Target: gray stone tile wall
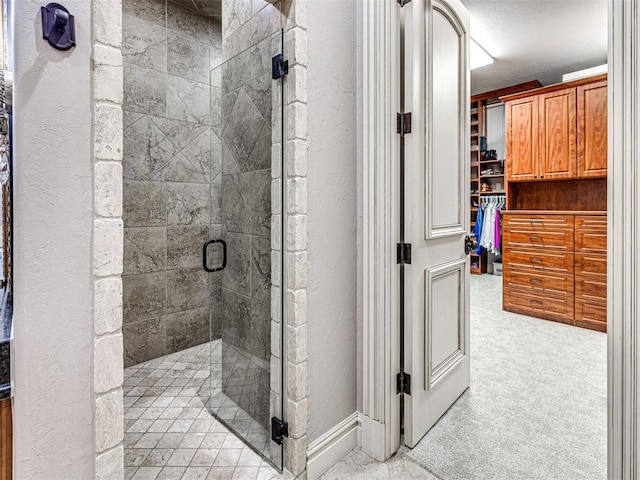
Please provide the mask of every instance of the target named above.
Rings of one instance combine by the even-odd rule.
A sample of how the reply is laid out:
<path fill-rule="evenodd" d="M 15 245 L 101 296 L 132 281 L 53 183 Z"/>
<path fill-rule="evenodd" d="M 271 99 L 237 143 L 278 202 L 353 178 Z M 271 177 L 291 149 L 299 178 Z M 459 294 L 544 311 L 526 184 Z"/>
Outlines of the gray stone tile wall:
<path fill-rule="evenodd" d="M 203 16 L 167 0 L 123 0 L 124 123 L 123 194 L 124 244 L 123 297 L 123 332 L 125 365 L 129 366 L 196 345 L 210 341 L 210 318 L 215 300 L 221 298 L 219 291 L 221 279 L 202 270 L 202 245 L 207 240 L 221 235 L 221 185 L 220 117 L 211 118 L 212 91 L 210 73 L 221 61 L 222 41 L 221 20 Z M 220 256 L 212 247 L 210 263 L 219 262 Z"/>

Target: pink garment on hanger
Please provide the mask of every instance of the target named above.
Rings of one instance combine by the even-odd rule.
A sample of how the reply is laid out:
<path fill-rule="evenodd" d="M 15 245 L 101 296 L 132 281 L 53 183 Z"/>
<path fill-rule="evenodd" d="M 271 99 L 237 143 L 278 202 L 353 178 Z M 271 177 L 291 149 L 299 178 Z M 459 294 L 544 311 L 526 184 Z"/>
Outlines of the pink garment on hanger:
<path fill-rule="evenodd" d="M 494 238 L 493 247 L 496 251 L 500 251 L 501 240 L 500 217 L 500 211 L 497 207 L 495 211 L 494 234 Z"/>

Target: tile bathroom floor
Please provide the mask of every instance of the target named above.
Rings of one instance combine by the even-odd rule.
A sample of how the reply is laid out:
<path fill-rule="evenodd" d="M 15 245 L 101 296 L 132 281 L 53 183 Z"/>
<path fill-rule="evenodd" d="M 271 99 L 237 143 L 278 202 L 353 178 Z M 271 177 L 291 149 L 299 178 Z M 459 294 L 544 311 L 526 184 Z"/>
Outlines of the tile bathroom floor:
<path fill-rule="evenodd" d="M 127 368 L 124 373 L 125 480 L 196 480 L 249 479 L 253 480 L 288 479 L 293 478 L 286 473 L 281 475 L 265 460 L 211 415 L 206 405 L 209 400 L 210 371 L 219 371 L 220 363 L 212 360 L 218 350 L 216 342 L 201 345 Z M 236 417 L 240 417 L 243 413 L 237 409 Z"/>

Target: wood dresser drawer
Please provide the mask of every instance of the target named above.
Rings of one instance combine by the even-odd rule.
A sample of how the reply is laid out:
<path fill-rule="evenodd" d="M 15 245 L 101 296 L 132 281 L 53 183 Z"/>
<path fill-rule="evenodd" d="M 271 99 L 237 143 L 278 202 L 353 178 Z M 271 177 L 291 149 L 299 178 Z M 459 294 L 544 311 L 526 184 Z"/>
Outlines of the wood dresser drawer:
<path fill-rule="evenodd" d="M 510 211 L 503 215 L 503 309 L 508 311 L 600 331 L 606 331 L 607 287 L 607 216 L 599 213 L 561 211 L 546 213 L 542 211 Z"/>
<path fill-rule="evenodd" d="M 607 255 L 575 252 L 575 275 L 595 275 L 603 277 L 606 282 L 607 268 Z"/>
<path fill-rule="evenodd" d="M 580 229 L 595 230 L 607 230 L 607 215 L 580 215 L 575 217 L 575 226 L 576 230 Z"/>
<path fill-rule="evenodd" d="M 504 258 L 503 263 L 509 266 L 509 268 L 514 267 L 526 269 L 530 269 L 532 272 L 538 270 L 546 270 L 564 273 L 573 274 L 574 264 L 574 256 L 572 252 L 563 252 L 561 251 L 555 252 L 547 250 L 531 250 L 506 247 L 503 252 Z"/>
<path fill-rule="evenodd" d="M 607 230 L 575 230 L 575 252 L 586 252 L 597 253 L 606 255 L 607 251 Z"/>
<path fill-rule="evenodd" d="M 572 230 L 574 227 L 574 216 L 570 215 L 565 215 L 529 214 L 525 215 L 511 214 L 507 214 L 503 216 L 503 227 L 516 227 L 530 231 L 538 231 L 542 229 L 568 229 Z"/>
<path fill-rule="evenodd" d="M 575 292 L 576 298 L 579 298 L 593 300 L 598 300 L 606 302 L 607 298 L 607 290 L 606 277 L 596 276 L 575 275 Z"/>
<path fill-rule="evenodd" d="M 555 274 L 547 272 L 533 272 L 529 270 L 521 270 L 513 268 L 504 269 L 504 286 L 523 289 L 528 289 L 532 291 L 545 292 L 556 294 L 568 294 L 573 295 L 574 289 L 574 277 L 567 274 Z"/>
<path fill-rule="evenodd" d="M 526 314 L 530 312 L 535 316 L 547 314 L 553 317 L 561 317 L 570 321 L 567 323 L 572 323 L 574 314 L 574 303 L 572 295 L 554 295 L 548 294 L 544 295 L 538 292 L 521 290 L 514 288 L 505 288 L 504 303 L 504 307 L 508 310 L 514 310 L 520 313 L 526 311 Z"/>
<path fill-rule="evenodd" d="M 504 237 L 503 244 L 512 247 L 523 247 L 536 249 L 539 248 L 551 248 L 569 251 L 573 251 L 574 247 L 573 243 L 574 241 L 572 230 L 543 230 L 533 231 L 529 229 L 524 229 L 520 227 L 504 227 Z"/>
<path fill-rule="evenodd" d="M 606 332 L 607 322 L 607 309 L 606 302 L 588 300 L 577 298 L 575 302 L 575 324 L 578 326 L 595 330 Z"/>

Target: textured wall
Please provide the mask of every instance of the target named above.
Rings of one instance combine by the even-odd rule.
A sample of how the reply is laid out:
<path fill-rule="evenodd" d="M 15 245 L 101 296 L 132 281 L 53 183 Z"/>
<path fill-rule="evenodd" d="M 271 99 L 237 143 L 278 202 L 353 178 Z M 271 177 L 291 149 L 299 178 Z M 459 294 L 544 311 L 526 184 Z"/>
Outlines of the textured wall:
<path fill-rule="evenodd" d="M 15 336 L 13 352 L 14 404 L 14 479 L 53 479 L 86 480 L 94 477 L 93 327 L 92 298 L 93 273 L 92 240 L 93 221 L 92 144 L 91 40 L 92 3 L 85 0 L 70 0 L 64 3 L 76 17 L 77 48 L 66 52 L 54 50 L 42 40 L 39 9 L 43 2 L 18 0 L 13 2 L 15 77 L 14 104 L 14 242 Z"/>
<path fill-rule="evenodd" d="M 357 381 L 357 178 L 356 43 L 356 3 L 337 0 L 309 0 L 308 44 L 309 52 L 308 98 L 309 120 L 308 183 L 308 309 L 309 431 L 308 436 L 310 443 L 356 411 Z"/>
<path fill-rule="evenodd" d="M 126 366 L 138 363 L 209 341 L 209 324 L 212 302 L 219 277 L 202 270 L 202 246 L 207 239 L 220 237 L 220 147 L 211 115 L 210 71 L 221 62 L 221 27 L 219 19 L 205 17 L 166 0 L 123 0 L 124 115 L 124 154 L 123 165 L 124 187 L 124 353 Z"/>

